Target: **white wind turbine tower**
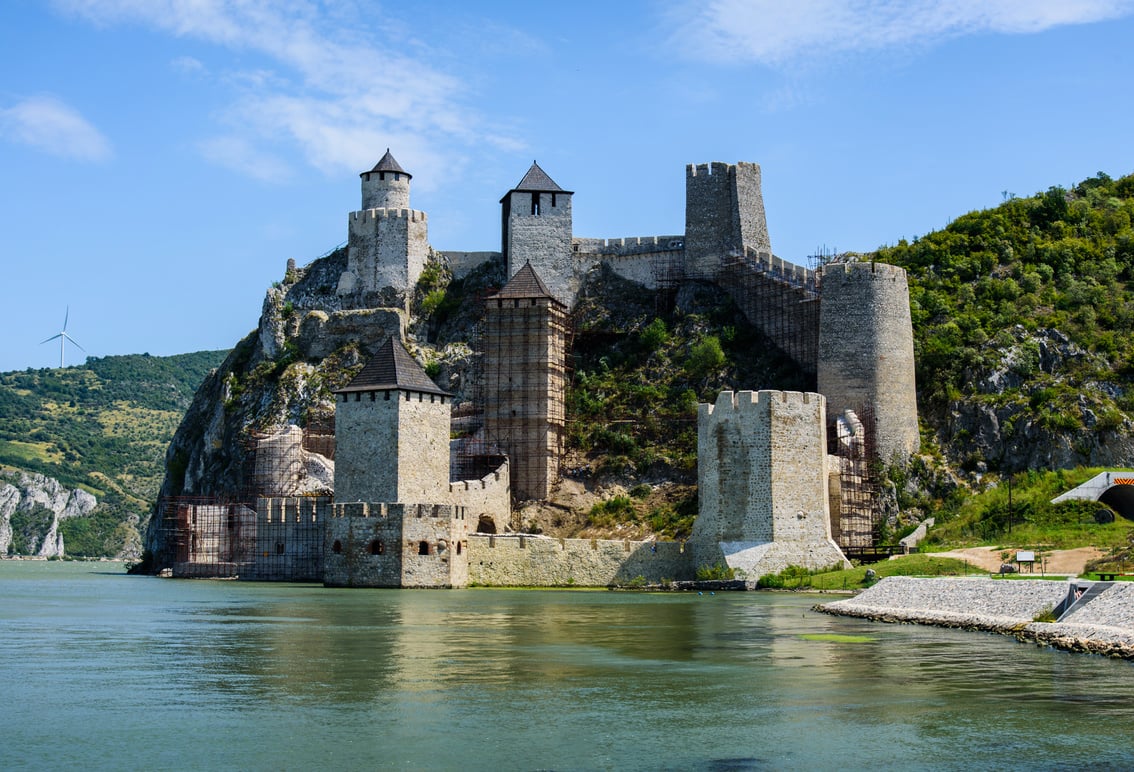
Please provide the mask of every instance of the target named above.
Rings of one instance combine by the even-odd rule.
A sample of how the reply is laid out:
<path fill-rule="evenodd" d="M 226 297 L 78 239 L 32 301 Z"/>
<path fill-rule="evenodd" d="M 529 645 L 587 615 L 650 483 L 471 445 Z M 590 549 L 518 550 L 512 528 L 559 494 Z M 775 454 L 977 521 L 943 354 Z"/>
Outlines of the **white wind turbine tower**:
<path fill-rule="evenodd" d="M 63 328 L 59 333 L 41 342 L 41 345 L 56 339 L 60 339 L 60 369 L 64 368 L 64 362 L 65 344 L 68 340 L 85 353 L 85 349 L 67 333 L 67 325 L 69 317 L 69 305 L 65 314 L 65 318 Z"/>

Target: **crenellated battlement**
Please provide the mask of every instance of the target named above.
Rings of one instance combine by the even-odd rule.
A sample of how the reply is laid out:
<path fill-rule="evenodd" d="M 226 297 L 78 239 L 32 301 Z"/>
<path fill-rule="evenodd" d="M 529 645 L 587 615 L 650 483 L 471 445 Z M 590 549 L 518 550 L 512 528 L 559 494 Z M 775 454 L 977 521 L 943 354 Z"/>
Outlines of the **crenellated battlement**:
<path fill-rule="evenodd" d="M 779 405 L 790 407 L 815 409 L 824 407 L 824 397 L 819 393 L 772 390 L 763 390 L 757 391 L 743 390 L 738 392 L 722 391 L 718 396 L 715 404 L 699 403 L 699 418 L 724 420 L 735 415 L 753 414 L 763 412 L 763 408 Z"/>
<path fill-rule="evenodd" d="M 379 519 L 402 518 L 465 519 L 465 507 L 451 504 L 372 502 L 346 502 L 332 504 L 331 518 L 372 518 Z"/>
<path fill-rule="evenodd" d="M 686 168 L 686 178 L 726 175 L 736 170 L 736 165 L 719 162 L 712 162 L 707 164 L 688 164 Z"/>
<path fill-rule="evenodd" d="M 409 209 L 390 209 L 380 208 L 355 211 L 350 213 L 351 222 L 355 221 L 364 223 L 371 220 L 400 219 L 406 219 L 413 222 L 427 222 L 427 215 L 424 211 Z"/>
<path fill-rule="evenodd" d="M 828 263 L 821 268 L 820 272 L 823 277 L 834 278 L 844 276 L 851 280 L 904 280 L 907 272 L 901 267 L 885 263 L 856 261 L 854 262 Z"/>
<path fill-rule="evenodd" d="M 684 251 L 684 235 L 665 235 L 602 239 L 592 238 L 572 238 L 572 247 L 574 252 L 580 254 L 591 254 L 607 256 L 618 256 L 669 251 Z"/>

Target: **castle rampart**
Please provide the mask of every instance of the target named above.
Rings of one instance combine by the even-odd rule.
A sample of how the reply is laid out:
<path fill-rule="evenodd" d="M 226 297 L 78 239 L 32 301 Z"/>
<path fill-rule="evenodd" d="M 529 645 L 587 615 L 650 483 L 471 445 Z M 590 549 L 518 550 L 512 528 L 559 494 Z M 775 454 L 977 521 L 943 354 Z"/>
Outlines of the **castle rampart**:
<path fill-rule="evenodd" d="M 489 518 L 499 533 L 511 524 L 511 497 L 510 464 L 506 460 L 500 467 L 478 479 L 453 481 L 449 484 L 450 498 L 454 505 L 463 506 L 472 530 L 485 518 Z"/>
<path fill-rule="evenodd" d="M 723 259 L 730 254 L 742 254 L 748 248 L 771 253 L 761 189 L 761 173 L 758 164 L 740 162 L 734 165 L 715 162 L 710 164 L 688 165 L 686 173 L 686 205 L 685 246 L 687 271 L 698 276 L 714 277 Z"/>

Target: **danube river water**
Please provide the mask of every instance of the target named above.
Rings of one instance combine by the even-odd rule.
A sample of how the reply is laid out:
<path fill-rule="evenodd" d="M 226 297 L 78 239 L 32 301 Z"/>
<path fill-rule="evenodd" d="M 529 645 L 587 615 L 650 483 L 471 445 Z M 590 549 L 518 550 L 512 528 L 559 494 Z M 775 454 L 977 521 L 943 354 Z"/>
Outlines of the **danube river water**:
<path fill-rule="evenodd" d="M 332 590 L 314 586 L 126 577 L 118 564 L 0 561 L 0 768 L 169 769 L 640 769 L 644 770 L 1134 768 L 1134 664 L 1044 649 L 999 636 L 826 616 L 810 611 L 814 597 L 767 593 L 637 594 L 600 591 L 420 591 Z"/>

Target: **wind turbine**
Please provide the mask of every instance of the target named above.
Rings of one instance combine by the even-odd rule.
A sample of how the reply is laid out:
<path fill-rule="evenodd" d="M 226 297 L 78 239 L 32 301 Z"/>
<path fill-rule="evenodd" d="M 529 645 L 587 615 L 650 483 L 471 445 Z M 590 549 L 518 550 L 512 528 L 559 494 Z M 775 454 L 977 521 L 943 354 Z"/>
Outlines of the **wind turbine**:
<path fill-rule="evenodd" d="M 65 318 L 63 328 L 59 333 L 41 342 L 41 345 L 56 339 L 60 339 L 60 369 L 64 368 L 64 358 L 65 344 L 68 340 L 85 353 L 85 349 L 67 333 L 67 325 L 69 317 L 69 305 L 65 314 Z"/>

